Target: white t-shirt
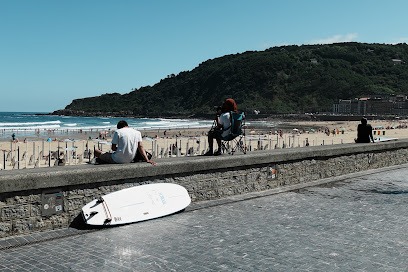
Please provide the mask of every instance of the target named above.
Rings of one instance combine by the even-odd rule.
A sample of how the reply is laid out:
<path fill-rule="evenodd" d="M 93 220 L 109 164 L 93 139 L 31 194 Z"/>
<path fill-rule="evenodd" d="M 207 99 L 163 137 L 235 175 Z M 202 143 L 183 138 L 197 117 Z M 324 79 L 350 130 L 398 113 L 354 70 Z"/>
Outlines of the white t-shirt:
<path fill-rule="evenodd" d="M 117 148 L 112 155 L 112 159 L 117 163 L 127 163 L 131 162 L 134 158 L 136 154 L 138 146 L 138 143 L 142 141 L 142 137 L 140 132 L 132 128 L 125 127 L 115 131 L 112 140 L 112 144 L 116 144 Z"/>
<path fill-rule="evenodd" d="M 224 137 L 230 134 L 231 128 L 230 112 L 224 112 L 226 113 L 222 113 L 219 118 L 219 124 L 223 125 L 222 126 L 223 131 L 221 135 Z"/>

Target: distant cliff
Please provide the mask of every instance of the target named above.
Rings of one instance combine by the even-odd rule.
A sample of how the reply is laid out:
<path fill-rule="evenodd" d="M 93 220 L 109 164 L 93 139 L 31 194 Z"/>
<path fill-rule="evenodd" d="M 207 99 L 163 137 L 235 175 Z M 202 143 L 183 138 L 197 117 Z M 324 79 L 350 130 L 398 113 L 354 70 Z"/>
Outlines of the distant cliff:
<path fill-rule="evenodd" d="M 342 44 L 290 46 L 275 47 L 262 51 L 254 51 L 231 55 L 205 61 L 191 71 L 182 72 L 177 75 L 170 75 L 153 86 L 148 86 L 133 90 L 126 94 L 110 93 L 95 97 L 76 99 L 64 109 L 53 113 L 67 115 L 98 115 L 152 117 L 198 117 L 213 114 L 215 105 L 219 105 L 227 97 L 233 97 L 237 102 L 240 109 L 248 112 L 259 111 L 263 114 L 276 114 L 332 111 L 332 104 L 341 99 L 347 99 L 370 94 L 408 94 L 408 44 L 393 45 L 354 43 L 340 43 Z"/>

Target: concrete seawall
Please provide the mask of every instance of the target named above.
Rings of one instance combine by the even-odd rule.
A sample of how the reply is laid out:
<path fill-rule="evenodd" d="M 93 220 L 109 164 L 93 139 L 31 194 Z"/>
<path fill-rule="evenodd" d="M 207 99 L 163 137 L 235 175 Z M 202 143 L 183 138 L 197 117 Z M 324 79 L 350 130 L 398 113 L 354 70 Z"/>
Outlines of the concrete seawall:
<path fill-rule="evenodd" d="M 407 163 L 408 154 L 408 140 L 371 144 L 349 144 L 273 150 L 255 152 L 244 155 L 225 155 L 217 157 L 188 157 L 157 160 L 158 165 L 153 167 L 145 163 L 121 165 L 87 165 L 4 171 L 0 171 L 0 237 L 4 237 L 40 231 L 67 227 L 80 217 L 81 207 L 93 199 L 105 194 L 125 188 L 147 183 L 169 182 L 183 185 L 189 192 L 193 202 L 223 198 L 223 197 L 297 185 L 305 186 L 317 180 L 366 170 Z"/>

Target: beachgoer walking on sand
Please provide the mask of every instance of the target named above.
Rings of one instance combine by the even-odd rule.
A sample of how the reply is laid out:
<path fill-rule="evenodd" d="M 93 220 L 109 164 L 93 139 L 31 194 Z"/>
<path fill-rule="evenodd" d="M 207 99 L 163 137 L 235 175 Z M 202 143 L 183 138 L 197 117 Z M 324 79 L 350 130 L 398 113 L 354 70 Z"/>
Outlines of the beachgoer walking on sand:
<path fill-rule="evenodd" d="M 18 138 L 17 140 L 16 135 L 15 133 L 12 133 L 11 138 L 12 136 L 12 142 L 14 143 L 18 142 Z"/>
<path fill-rule="evenodd" d="M 356 143 L 370 143 L 370 139 L 374 144 L 373 132 L 372 131 L 372 127 L 371 125 L 367 123 L 367 119 L 366 118 L 362 118 L 361 120 L 361 124 L 358 125 L 357 130 L 357 137 L 355 140 Z"/>

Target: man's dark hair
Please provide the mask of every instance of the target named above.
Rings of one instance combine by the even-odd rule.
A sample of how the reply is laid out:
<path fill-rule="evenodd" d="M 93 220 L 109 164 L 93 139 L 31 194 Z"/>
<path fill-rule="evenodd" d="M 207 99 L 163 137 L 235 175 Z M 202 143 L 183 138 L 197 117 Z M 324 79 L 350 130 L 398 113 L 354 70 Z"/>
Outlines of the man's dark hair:
<path fill-rule="evenodd" d="M 368 121 L 367 120 L 364 116 L 361 120 L 361 123 L 365 125 L 366 125 Z"/>
<path fill-rule="evenodd" d="M 117 125 L 117 129 L 121 129 L 121 128 L 129 126 L 128 125 L 128 123 L 126 121 L 122 120 L 120 121 L 119 121 Z"/>

